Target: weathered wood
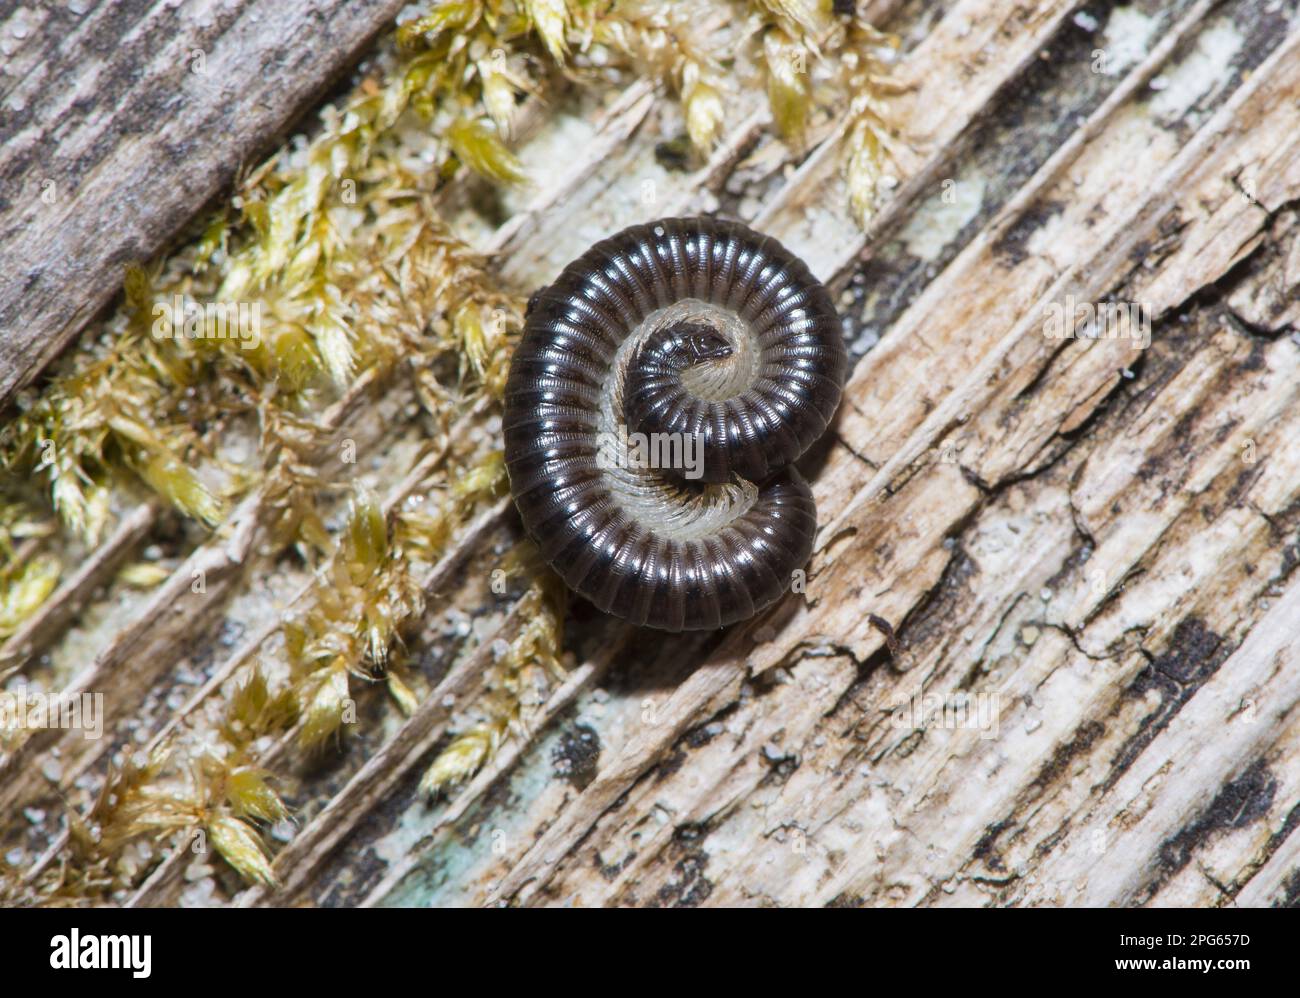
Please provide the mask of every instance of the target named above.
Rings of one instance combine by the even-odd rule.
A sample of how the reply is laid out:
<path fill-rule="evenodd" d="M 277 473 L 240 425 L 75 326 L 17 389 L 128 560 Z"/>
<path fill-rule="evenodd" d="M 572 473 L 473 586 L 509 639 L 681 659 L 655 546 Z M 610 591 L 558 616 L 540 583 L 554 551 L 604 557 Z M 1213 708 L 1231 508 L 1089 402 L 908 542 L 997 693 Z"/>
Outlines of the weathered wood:
<path fill-rule="evenodd" d="M 45 603 L 23 623 L 21 627 L 0 645 L 0 672 L 20 669 L 40 647 L 55 640 L 90 599 L 93 593 L 110 580 L 111 575 L 154 525 L 158 512 L 157 504 L 143 504 L 124 516 L 111 535 Z"/>
<path fill-rule="evenodd" d="M 681 901 L 692 898 L 692 889 L 679 883 L 682 855 L 720 867 L 714 882 L 722 893 L 718 901 L 752 902 L 762 895 L 785 904 L 862 897 L 877 902 L 926 900 L 930 892 L 906 886 L 907 878 L 884 881 L 884 888 L 858 889 L 851 875 L 827 879 L 826 866 L 853 869 L 852 854 L 869 862 L 878 852 L 859 847 L 851 854 L 814 842 L 813 835 L 824 830 L 829 840 L 844 839 L 834 822 L 860 808 L 865 817 L 888 805 L 889 795 L 867 789 L 884 778 L 874 770 L 859 774 L 852 760 L 856 750 L 850 746 L 843 761 L 833 744 L 834 716 L 843 696 L 853 687 L 863 664 L 879 663 L 880 635 L 866 622 L 862 602 L 897 623 L 926 602 L 927 594 L 943 590 L 942 577 L 953 569 L 953 555 L 942 543 L 946 534 L 967 521 L 1002 485 L 1060 458 L 1056 435 L 1075 431 L 1120 382 L 1119 369 L 1136 360 L 1136 353 L 1117 354 L 1112 344 L 1071 342 L 1066 353 L 1074 361 L 1049 368 L 1045 381 L 1041 362 L 1055 353 L 1041 335 L 1042 312 L 1035 307 L 1074 288 L 1083 300 L 1092 300 L 1126 278 L 1133 265 L 1126 256 L 1145 240 L 1156 244 L 1169 211 L 1179 203 L 1193 209 L 1184 217 L 1195 217 L 1197 205 L 1218 204 L 1244 221 L 1242 236 L 1229 232 L 1210 252 L 1196 252 L 1197 264 L 1160 269 L 1179 290 L 1149 299 L 1160 314 L 1224 275 L 1266 222 L 1267 213 L 1235 193 L 1229 179 L 1244 161 L 1279 163 L 1267 172 L 1273 188 L 1260 202 L 1275 209 L 1295 197 L 1292 147 L 1274 153 L 1274 137 L 1292 127 L 1281 120 L 1293 111 L 1279 95 L 1293 92 L 1294 35 L 1257 72 L 1239 98 L 1225 108 L 1161 177 L 1159 165 L 1178 148 L 1135 136 L 1131 104 L 1136 85 L 1117 91 L 1121 99 L 1100 110 L 1068 157 L 1046 166 L 1042 181 L 1029 185 L 1042 193 L 1013 205 L 1004 223 L 994 222 L 899 323 L 856 372 L 839 434 L 851 449 L 833 453 L 818 482 L 819 505 L 834 516 L 837 506 L 848 504 L 823 534 L 824 572 L 810 580 L 810 608 L 762 636 L 762 642 L 746 655 L 745 645 L 737 638 L 686 683 L 676 689 L 656 713 L 657 723 L 622 745 L 580 797 L 553 816 L 541 811 L 531 819 L 547 832 L 520 860 L 507 860 L 504 882 L 488 872 L 501 863 L 488 865 L 478 898 L 526 897 L 559 868 L 565 882 L 533 897 L 596 903 L 645 901 L 658 897 Z M 779 665 L 792 668 L 795 680 L 764 695 L 768 706 L 740 730 L 756 727 L 738 744 L 719 737 L 690 753 L 690 763 L 663 780 L 637 780 L 638 775 L 662 762 L 685 727 L 702 722 L 734 699 L 748 672 Z M 1032 599 L 1078 555 L 1070 539 L 1077 529 L 1068 503 L 1043 516 L 1064 534 L 1051 544 L 1026 536 L 1024 549 L 1012 549 L 1005 582 L 1009 591 L 999 591 L 995 574 L 982 583 L 998 613 L 976 619 L 994 630 L 1015 606 Z M 919 754 L 908 744 L 900 746 L 912 760 L 895 784 L 901 788 L 916 782 L 932 794 L 936 778 L 947 795 L 948 784 L 969 786 L 966 825 L 973 830 L 967 847 L 977 856 L 990 851 L 980 843 L 986 828 L 998 827 L 999 810 L 978 765 L 963 778 L 964 756 L 980 744 L 977 732 L 961 732 L 959 745 L 934 749 L 945 755 Z M 1037 217 L 1035 202 L 1057 183 L 1070 185 L 1073 197 L 1062 205 L 1067 215 L 1079 219 L 1078 235 L 1056 229 L 1040 246 L 1050 248 L 1055 260 L 1030 253 L 1008 255 L 1006 233 L 1024 230 L 1023 219 Z M 970 645 L 968 611 L 944 603 L 956 619 L 930 622 L 927 630 L 940 645 L 933 668 L 946 670 L 959 690 L 971 668 L 996 672 Z M 944 855 L 961 854 L 961 839 L 947 834 L 955 830 L 951 801 L 926 825 L 928 810 L 893 819 L 926 828 L 916 854 L 903 853 L 902 869 L 933 870 L 937 849 Z M 785 824 L 771 817 L 760 827 L 745 819 L 750 807 L 769 797 L 760 790 L 772 771 L 767 756 L 773 738 L 779 739 L 778 758 L 796 758 L 801 793 L 778 794 L 789 812 Z M 682 846 L 681 830 L 694 828 L 696 838 L 711 833 L 717 823 L 730 828 L 732 839 L 748 843 L 741 856 Z M 1130 161 L 1120 171 L 1112 165 L 1116 140 L 1105 134 L 1108 126 L 1116 135 L 1148 150 L 1141 163 L 1150 180 L 1134 174 Z M 1051 569 L 1043 568 L 1039 587 L 1022 575 L 1016 562 L 1025 550 L 1042 552 Z M 1054 753 L 1028 749 L 1006 753 L 1021 761 L 1031 788 L 1037 771 Z M 908 430 L 892 440 L 881 432 L 891 424 L 880 402 L 893 403 L 907 418 Z M 1062 635 L 1058 640 L 1038 638 L 1050 662 L 1067 661 L 1073 640 Z M 1139 557 L 1134 534 L 1153 541 L 1149 523 L 1134 522 L 1131 533 L 1119 546 L 1131 557 Z M 1095 217 L 1108 195 L 1122 209 L 1108 234 Z M 1106 596 L 1125 574 L 1127 567 L 1104 567 L 1099 596 Z M 979 529 L 994 533 L 1013 527 L 1020 517 L 1007 510 Z M 1164 403 L 1167 411 L 1184 411 L 1206 401 L 1195 392 Z M 934 461 L 937 446 L 949 433 L 959 437 L 950 462 Z M 1183 33 L 1197 29 L 1208 8 L 1199 4 L 1183 21 Z M 875 698 L 880 711 L 907 701 L 907 697 L 880 691 Z M 816 783 L 833 774 L 838 803 L 815 791 Z M 1060 261 L 1060 251 L 1086 252 L 1096 246 L 1096 260 Z M 1218 181 L 1212 201 L 1197 187 L 1196 174 Z M 1268 449 L 1273 462 L 1290 469 L 1288 450 L 1273 446 Z M 746 876 L 760 876 L 768 890 L 747 894 Z M 986 426 L 974 441 L 961 440 L 963 426 Z M 1065 712 L 1076 719 L 1056 736 L 1071 745 L 1071 728 L 1080 722 L 1071 708 Z M 1130 206 L 1109 187 L 1142 193 Z M 1282 394 L 1294 390 L 1294 376 L 1282 376 L 1278 383 Z M 1251 564 L 1249 547 L 1234 554 L 1233 564 Z M 1095 580 L 1079 572 L 1078 590 L 1088 593 Z M 1293 343 L 1278 343 L 1279 360 L 1294 355 Z M 879 504 L 872 501 L 884 485 L 897 492 Z M 1080 192 L 1076 177 L 1095 177 L 1091 190 Z M 1137 83 L 1151 77 L 1154 66 L 1139 65 Z M 1242 607 L 1234 606 L 1214 615 L 1232 621 Z M 800 828 L 799 849 L 781 841 Z M 1161 46 L 1156 66 L 1169 59 L 1173 46 Z M 1164 815 L 1170 834 L 1177 834 L 1177 815 Z M 1027 400 L 1034 403 L 1038 424 L 1022 411 Z M 1198 228 L 1191 228 L 1183 245 L 1198 245 Z M 1094 544 L 1105 532 L 1090 524 L 1086 529 Z M 1050 729 L 1037 721 L 1038 740 L 1051 738 Z M 606 867 L 620 871 L 612 882 L 597 872 Z M 756 836 L 767 835 L 768 848 L 753 849 Z M 1185 557 L 1186 547 L 1173 546 L 1170 559 Z M 940 686 L 939 696 L 952 697 L 954 686 Z M 1128 867 L 1128 876 L 1139 876 L 1145 865 Z M 863 462 L 877 471 L 863 481 Z M 635 856 L 621 845 L 635 837 Z M 1005 336 L 989 337 L 989 329 L 1008 329 Z M 923 732 L 927 744 L 945 733 Z M 1008 770 L 1000 781 L 1014 787 L 1014 778 Z M 1119 482 L 1115 492 L 1122 495 L 1132 484 Z M 606 811 L 617 798 L 625 799 L 616 811 Z M 1240 143 L 1243 135 L 1255 138 L 1255 146 Z M 944 411 L 929 412 L 933 397 Z M 1076 158 L 1084 152 L 1092 154 L 1092 163 Z M 672 815 L 667 823 L 654 819 L 656 814 Z M 1092 287 L 1077 287 L 1078 280 L 1096 282 Z M 1147 661 L 1136 655 L 1130 669 Z M 1149 604 L 1147 614 L 1167 607 Z M 1106 676 L 1108 687 L 1116 689 L 1114 677 Z M 915 471 L 908 467 L 914 459 L 922 463 Z M 979 872 L 973 873 L 973 886 L 978 890 Z M 1164 127 L 1155 122 L 1154 139 Z M 818 738 L 826 739 L 829 747 L 817 746 Z M 1003 694 L 1003 706 L 1016 703 Z M 1271 405 L 1262 411 L 1271 414 L 1279 411 Z M 1023 257 L 1008 268 L 1008 258 Z M 909 647 L 908 659 L 920 652 Z M 1057 702 L 1074 703 L 1068 695 Z M 1236 142 L 1224 141 L 1230 131 Z M 1029 400 L 1022 393 L 1033 386 Z"/>
<path fill-rule="evenodd" d="M 224 600 L 238 585 L 242 574 L 267 540 L 275 514 L 271 485 L 245 498 L 228 517 L 211 543 L 199 547 L 153 592 L 132 618 L 123 622 L 111 641 L 77 672 L 64 689 L 70 696 L 111 686 L 122 711 L 138 709 L 190 635 L 207 624 L 222 610 Z M 44 788 L 44 776 L 27 763 L 39 753 L 62 745 L 62 779 L 67 786 L 114 747 L 108 740 L 87 740 L 68 730 L 49 728 L 38 731 L 11 751 L 0 754 L 0 805 L 14 808 Z M 339 431 L 359 410 L 374 402 L 376 379 L 370 372 L 360 377 L 348 394 L 321 415 L 322 431 Z M 328 449 L 320 458 L 325 470 L 339 466 L 339 449 Z M 196 591 L 195 580 L 202 577 L 201 591 Z"/>
<path fill-rule="evenodd" d="M 401 0 L 250 2 L 232 4 L 206 0 L 177 4 L 161 0 L 144 4 L 94 3 L 13 6 L 0 23 L 5 49 L 0 65 L 0 409 L 121 289 L 125 265 L 150 261 L 211 198 L 272 145 L 281 132 L 347 68 L 375 33 L 391 24 Z"/>
<path fill-rule="evenodd" d="M 1300 270 L 1300 44 L 1296 4 L 1142 3 L 1078 15 L 1072 4 L 961 1 L 899 10 L 902 149 L 892 195 L 865 236 L 845 215 L 838 117 L 819 127 L 806 157 L 770 136 L 761 92 L 740 92 L 714 155 L 693 173 L 665 173 L 653 155 L 665 135 L 650 86 L 634 88 L 582 122 L 542 123 L 525 152 L 546 182 L 507 203 L 508 219 L 472 233 L 512 289 L 531 291 L 599 235 L 653 216 L 730 206 L 805 256 L 841 296 L 860 355 L 833 435 L 809 464 L 823 526 L 806 587 L 762 619 L 723 635 L 644 639 L 617 622 L 577 612 L 567 639 L 578 661 L 517 739 L 465 788 L 431 807 L 415 787 L 452 718 L 444 693 L 476 690 L 494 642 L 510 637 L 519 609 L 504 599 L 410 719 L 346 738 L 325 771 L 291 774 L 303 820 L 274 862 L 284 890 L 218 888 L 222 901 L 245 904 L 573 904 L 594 905 L 1291 904 L 1300 884 L 1296 616 L 1300 587 L 1300 349 L 1294 339 Z M 1152 318 L 1150 344 L 1045 336 L 1046 315 L 1069 300 L 1140 302 Z M 222 681 L 271 634 L 272 612 L 254 643 L 207 666 L 204 685 L 163 725 L 143 705 L 163 666 L 125 684 L 127 707 L 153 739 L 220 706 Z M 481 609 L 482 577 L 518 534 L 510 517 L 468 530 L 438 586 L 452 603 Z M 159 905 L 186 899 L 188 855 L 172 850 L 126 902 Z M 59 791 L 86 807 L 106 752 L 139 734 L 126 728 L 61 780 Z M 53 798 L 32 775 L 6 799 L 16 807 Z M 155 633 L 158 662 L 183 658 L 180 636 L 163 626 Z M 273 747 L 257 760 L 289 779 L 286 754 Z M 380 424 L 369 447 L 395 446 L 402 429 Z M 1111 73 L 1092 73 L 1093 52 L 1110 47 Z M 40 772 L 39 746 L 24 752 L 24 771 Z"/>

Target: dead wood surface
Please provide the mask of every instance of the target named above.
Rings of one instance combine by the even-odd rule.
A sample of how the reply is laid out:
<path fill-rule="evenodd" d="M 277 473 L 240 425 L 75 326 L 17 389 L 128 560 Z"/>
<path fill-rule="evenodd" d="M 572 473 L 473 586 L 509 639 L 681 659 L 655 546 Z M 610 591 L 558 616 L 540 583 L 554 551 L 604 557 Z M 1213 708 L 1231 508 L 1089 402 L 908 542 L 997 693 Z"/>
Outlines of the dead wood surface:
<path fill-rule="evenodd" d="M 806 587 L 762 618 L 723 634 L 652 638 L 577 607 L 567 633 L 576 666 L 488 767 L 432 807 L 415 792 L 420 775 L 478 682 L 484 654 L 519 625 L 518 606 L 483 594 L 483 578 L 519 532 L 512 515 L 491 510 L 463 536 L 429 590 L 482 618 L 478 650 L 450 661 L 437 619 L 422 637 L 432 690 L 411 718 L 394 721 L 375 697 L 361 726 L 326 763 L 294 773 L 299 828 L 275 859 L 280 891 L 226 884 L 221 901 L 246 905 L 1296 905 L 1300 887 L 1300 349 L 1295 338 L 1300 279 L 1300 27 L 1296 3 L 1140 2 L 1130 5 L 963 0 L 880 6 L 902 41 L 898 182 L 867 234 L 848 219 L 834 121 L 801 154 L 772 139 L 761 93 L 739 93 L 711 160 L 690 173 L 664 172 L 653 149 L 672 133 L 649 84 L 529 139 L 530 159 L 555 165 L 498 226 L 474 231 L 507 286 L 531 291 L 602 234 L 653 217 L 715 209 L 747 219 L 801 254 L 840 297 L 856 360 L 835 432 L 806 463 L 823 524 Z M 181 713 L 201 711 L 218 683 L 267 638 L 272 617 L 244 619 L 247 640 L 207 655 L 163 608 L 183 595 L 187 566 L 121 623 L 117 638 L 78 679 L 118 691 L 115 743 L 89 748 L 55 731 L 4 762 L 6 808 L 33 807 L 91 792 L 113 745 L 158 737 L 178 716 L 157 710 L 182 666 L 201 677 Z M 1141 302 L 1152 315 L 1151 344 L 1045 336 L 1048 307 L 1068 302 Z M 259 528 L 255 503 L 191 559 L 212 559 L 219 587 L 249 592 L 279 568 L 245 560 Z M 330 424 L 368 440 L 386 440 L 384 392 L 359 392 Z M 129 903 L 184 901 L 186 856 L 172 852 Z M 211 601 L 195 615 L 229 622 L 248 606 Z M 941 707 L 936 720 L 907 723 L 913 705 Z M 63 772 L 51 782 L 43 764 L 58 750 Z M 975 722 L 945 723 L 964 704 Z"/>
<path fill-rule="evenodd" d="M 388 27 L 402 4 L 396 0 L 361 0 L 344 4 L 321 0 L 255 0 L 234 4 L 211 0 L 7 5 L 0 12 L 0 239 L 0 408 L 41 370 L 121 288 L 126 265 L 148 263 L 243 167 L 251 167 L 306 106 L 319 101 L 377 31 Z"/>

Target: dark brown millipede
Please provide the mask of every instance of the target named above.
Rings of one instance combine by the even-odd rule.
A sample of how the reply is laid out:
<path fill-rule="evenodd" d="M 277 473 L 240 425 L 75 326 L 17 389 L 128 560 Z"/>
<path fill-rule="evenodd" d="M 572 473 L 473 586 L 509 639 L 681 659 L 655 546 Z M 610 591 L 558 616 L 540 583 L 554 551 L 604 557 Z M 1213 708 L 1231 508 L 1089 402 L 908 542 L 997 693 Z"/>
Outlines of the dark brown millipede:
<path fill-rule="evenodd" d="M 802 262 L 775 240 L 736 222 L 702 217 L 668 219 L 632 227 L 596 244 L 532 298 L 506 387 L 503 429 L 511 490 L 526 530 L 567 584 L 604 611 L 636 623 L 672 631 L 721 627 L 751 616 L 781 597 L 811 554 L 817 516 L 810 489 L 791 464 L 824 432 L 840 401 L 847 360 L 831 296 Z M 674 460 L 646 467 L 646 454 L 672 455 Z"/>

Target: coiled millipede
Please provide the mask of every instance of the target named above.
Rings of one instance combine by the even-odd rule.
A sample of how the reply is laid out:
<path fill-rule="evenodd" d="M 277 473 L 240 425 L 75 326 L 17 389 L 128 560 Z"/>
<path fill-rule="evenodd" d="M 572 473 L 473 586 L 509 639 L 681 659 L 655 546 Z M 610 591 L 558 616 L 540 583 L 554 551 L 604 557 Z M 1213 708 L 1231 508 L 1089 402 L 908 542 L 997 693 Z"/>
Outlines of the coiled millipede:
<path fill-rule="evenodd" d="M 671 631 L 721 627 L 752 616 L 781 597 L 810 556 L 817 522 L 811 491 L 792 464 L 825 430 L 839 403 L 847 364 L 839 322 L 829 294 L 804 263 L 778 243 L 736 222 L 707 218 L 674 218 L 629 228 L 593 246 L 532 298 L 506 387 L 503 429 L 511 490 L 526 530 L 567 585 L 604 611 L 640 624 Z"/>

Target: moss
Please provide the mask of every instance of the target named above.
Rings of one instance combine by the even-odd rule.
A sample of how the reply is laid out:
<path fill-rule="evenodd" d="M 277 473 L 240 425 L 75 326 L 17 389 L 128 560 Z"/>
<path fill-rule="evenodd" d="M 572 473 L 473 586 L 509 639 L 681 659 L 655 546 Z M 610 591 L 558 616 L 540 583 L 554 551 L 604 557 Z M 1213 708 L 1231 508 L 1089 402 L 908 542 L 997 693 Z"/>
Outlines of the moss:
<path fill-rule="evenodd" d="M 822 0 L 439 0 L 376 45 L 349 96 L 321 111 L 318 124 L 247 174 L 231 197 L 165 260 L 126 269 L 122 299 L 113 314 L 91 327 L 38 391 L 27 391 L 0 435 L 0 487 L 18 497 L 0 504 L 0 637 L 12 632 L 47 599 L 82 543 L 94 545 L 137 491 L 158 496 L 192 525 L 191 540 L 221 528 L 237 500 L 250 496 L 268 529 L 270 557 L 292 549 L 314 568 L 316 582 L 282 628 L 276 668 L 254 660 L 223 686 L 221 708 L 110 774 L 99 802 L 84 817 L 72 816 L 68 847 L 39 883 L 47 901 L 99 899 L 139 883 L 147 872 L 123 859 L 129 842 L 201 833 L 246 880 L 274 883 L 263 827 L 288 815 L 253 750 L 261 737 L 294 734 L 301 752 L 316 751 L 341 735 L 358 683 L 384 682 L 402 713 L 418 710 L 421 693 L 402 677 L 402 641 L 425 609 L 417 572 L 444 553 L 459 528 L 505 489 L 500 453 L 462 453 L 419 486 L 433 502 L 386 511 L 377 497 L 357 488 L 345 526 L 333 535 L 321 510 L 335 485 L 316 465 L 332 429 L 324 414 L 365 379 L 405 377 L 436 427 L 481 404 L 499 401 L 523 309 L 439 216 L 440 196 L 468 170 L 494 184 L 527 184 L 529 164 L 510 149 L 522 95 L 544 95 L 563 79 L 588 88 L 608 88 L 611 68 L 649 76 L 678 97 L 690 146 L 702 157 L 724 134 L 742 60 L 763 78 L 778 131 L 796 146 L 825 107 L 848 108 L 845 159 L 852 209 L 863 219 L 872 209 L 889 144 L 883 57 L 892 40 Z M 479 772 L 510 734 L 525 728 L 539 690 L 558 678 L 566 594 L 554 578 L 525 558 L 514 559 L 529 583 L 520 607 L 521 628 L 493 661 L 484 698 L 466 708 L 469 721 L 427 770 L 421 789 L 433 795 Z M 254 458 L 236 463 L 221 457 L 224 437 L 252 425 L 258 442 Z M 158 566 L 135 563 L 118 574 L 121 584 L 144 587 L 163 581 Z M 416 167 L 403 138 L 415 127 L 429 140 Z M 231 305 L 245 309 L 233 334 L 214 324 Z"/>

